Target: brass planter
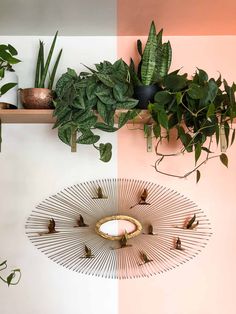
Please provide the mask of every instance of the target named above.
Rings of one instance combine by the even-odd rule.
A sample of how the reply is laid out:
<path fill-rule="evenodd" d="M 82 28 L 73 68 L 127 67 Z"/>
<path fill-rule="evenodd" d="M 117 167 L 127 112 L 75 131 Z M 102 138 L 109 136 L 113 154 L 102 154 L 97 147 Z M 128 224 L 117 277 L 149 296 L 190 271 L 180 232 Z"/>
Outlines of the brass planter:
<path fill-rule="evenodd" d="M 53 107 L 53 91 L 49 89 L 45 88 L 28 88 L 26 89 L 20 89 L 20 96 L 21 102 L 24 108 L 27 109 L 52 109 Z"/>

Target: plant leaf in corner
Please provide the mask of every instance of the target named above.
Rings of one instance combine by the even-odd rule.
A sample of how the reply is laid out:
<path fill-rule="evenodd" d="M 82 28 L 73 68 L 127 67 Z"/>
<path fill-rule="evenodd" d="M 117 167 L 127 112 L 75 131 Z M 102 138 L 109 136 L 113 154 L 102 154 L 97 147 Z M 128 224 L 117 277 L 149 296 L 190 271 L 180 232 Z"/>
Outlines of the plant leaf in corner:
<path fill-rule="evenodd" d="M 196 183 L 198 183 L 200 179 L 201 175 L 200 171 L 198 170 L 196 170 Z"/>
<path fill-rule="evenodd" d="M 223 153 L 220 155 L 220 159 L 223 164 L 227 167 L 228 167 L 228 158 L 226 154 Z"/>

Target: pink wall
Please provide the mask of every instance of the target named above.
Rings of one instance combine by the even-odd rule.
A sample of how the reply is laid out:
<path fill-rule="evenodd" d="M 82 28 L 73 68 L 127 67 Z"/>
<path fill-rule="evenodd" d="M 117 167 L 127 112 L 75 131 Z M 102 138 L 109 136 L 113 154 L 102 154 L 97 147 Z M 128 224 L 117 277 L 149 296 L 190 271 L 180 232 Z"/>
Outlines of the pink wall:
<path fill-rule="evenodd" d="M 202 169 L 202 178 L 196 186 L 194 175 L 186 179 L 177 179 L 159 175 L 155 171 L 152 166 L 156 158 L 154 153 L 145 153 L 146 146 L 142 131 L 138 130 L 131 131 L 126 127 L 118 132 L 118 177 L 130 177 L 148 180 L 174 189 L 192 200 L 202 208 L 212 224 L 213 235 L 205 249 L 195 259 L 176 269 L 149 279 L 125 280 L 119 282 L 119 313 L 124 314 L 128 313 L 145 314 L 149 313 L 172 314 L 220 314 L 224 313 L 235 314 L 235 297 L 234 288 L 236 277 L 235 267 L 236 261 L 235 247 L 236 231 L 235 227 L 236 215 L 234 204 L 236 169 L 235 144 L 229 151 L 230 169 L 225 168 L 217 159 L 210 162 Z M 174 58 L 173 63 L 173 69 L 184 66 L 183 70 L 192 73 L 196 66 L 204 68 L 212 75 L 217 76 L 219 71 L 230 81 L 236 78 L 236 37 L 216 37 L 171 37 Z M 163 164 L 163 170 L 182 174 L 193 167 L 193 156 L 186 156 L 173 159 Z M 118 56 L 127 60 L 126 56 L 134 55 L 135 37 L 118 37 Z"/>
<path fill-rule="evenodd" d="M 164 27 L 166 34 L 171 35 L 225 35 L 236 34 L 236 25 L 235 20 L 236 2 L 233 0 L 216 0 L 214 1 L 208 0 L 142 0 L 117 0 L 118 10 L 118 35 L 127 36 L 144 35 L 146 34 L 146 30 L 151 20 L 155 20 L 157 27 Z"/>

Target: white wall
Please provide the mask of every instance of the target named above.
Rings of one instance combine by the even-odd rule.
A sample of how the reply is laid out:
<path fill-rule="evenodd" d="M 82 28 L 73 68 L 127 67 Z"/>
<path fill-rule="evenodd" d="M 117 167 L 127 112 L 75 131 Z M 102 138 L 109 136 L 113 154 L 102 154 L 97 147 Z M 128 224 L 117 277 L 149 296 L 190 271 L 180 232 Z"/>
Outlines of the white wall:
<path fill-rule="evenodd" d="M 113 145 L 113 157 L 111 162 L 107 164 L 100 161 L 98 153 L 94 148 L 85 146 L 78 146 L 78 153 L 71 153 L 70 148 L 61 142 L 57 137 L 57 132 L 51 129 L 52 125 L 18 125 L 3 125 L 3 137 L 2 152 L 0 156 L 0 259 L 8 259 L 10 268 L 20 267 L 22 272 L 22 280 L 18 286 L 9 288 L 0 282 L 0 314 L 40 314 L 44 313 L 57 314 L 116 314 L 118 310 L 117 302 L 118 294 L 117 281 L 91 277 L 68 270 L 53 262 L 35 248 L 25 235 L 25 223 L 27 218 L 38 203 L 64 188 L 77 183 L 96 178 L 117 177 L 116 134 L 103 134 L 104 142 L 110 141 Z M 105 58 L 112 61 L 116 58 L 116 45 L 115 38 L 107 37 L 63 37 L 58 40 L 58 49 L 62 45 L 65 49 L 59 72 L 59 74 L 65 71 L 67 66 L 81 69 L 80 61 L 90 65 Z M 38 40 L 34 37 L 0 37 L 0 42 L 9 42 L 18 48 L 19 56 L 25 61 L 17 66 L 21 87 L 33 86 L 33 70 L 35 63 L 33 59 Z M 43 40 L 48 41 L 48 37 Z"/>

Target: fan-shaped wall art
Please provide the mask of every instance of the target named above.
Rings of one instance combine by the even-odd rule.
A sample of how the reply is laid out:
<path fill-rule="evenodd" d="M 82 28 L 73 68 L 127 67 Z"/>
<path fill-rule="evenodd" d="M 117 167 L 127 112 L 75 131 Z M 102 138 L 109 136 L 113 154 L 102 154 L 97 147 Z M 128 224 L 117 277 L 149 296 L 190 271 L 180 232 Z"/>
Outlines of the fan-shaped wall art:
<path fill-rule="evenodd" d="M 204 212 L 191 201 L 177 192 L 154 183 L 131 179 L 105 179 L 81 183 L 70 187 L 50 197 L 37 206 L 28 219 L 26 225 L 26 233 L 33 244 L 55 262 L 76 272 L 108 278 L 117 278 L 122 279 L 152 276 L 174 268 L 188 261 L 197 255 L 205 246 L 211 235 L 210 224 Z M 107 231 L 110 227 L 111 231 Z"/>

